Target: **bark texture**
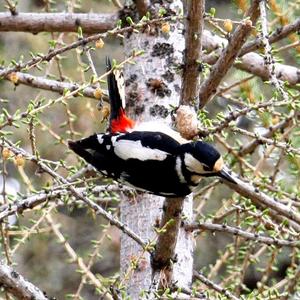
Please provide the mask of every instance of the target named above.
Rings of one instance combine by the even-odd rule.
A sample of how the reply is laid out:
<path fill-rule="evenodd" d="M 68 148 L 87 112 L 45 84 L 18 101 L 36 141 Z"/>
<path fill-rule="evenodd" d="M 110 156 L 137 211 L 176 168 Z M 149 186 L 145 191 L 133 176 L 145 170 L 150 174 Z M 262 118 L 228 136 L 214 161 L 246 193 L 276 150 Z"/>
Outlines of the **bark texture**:
<path fill-rule="evenodd" d="M 22 276 L 9 266 L 5 264 L 1 260 L 0 265 L 0 283 L 5 289 L 7 291 L 19 299 L 30 300 L 32 299 L 45 300 L 49 298 L 38 288 L 28 281 Z"/>
<path fill-rule="evenodd" d="M 97 14 L 91 13 L 87 14 L 83 13 L 19 13 L 16 15 L 12 15 L 9 13 L 0 13 L 0 31 L 21 31 L 34 33 L 45 32 L 76 32 L 79 26 L 81 27 L 84 33 L 95 33 L 104 32 L 111 29 L 114 25 L 117 19 L 117 14 Z"/>
<path fill-rule="evenodd" d="M 124 73 L 125 77 L 127 112 L 138 121 L 154 120 L 171 124 L 170 105 L 178 107 L 180 100 L 181 77 L 178 71 L 182 63 L 184 46 L 185 47 L 182 24 L 170 24 L 170 32 L 162 32 L 160 28 L 150 27 L 141 33 L 133 33 L 125 37 L 125 53 L 127 57 L 131 55 L 133 50 L 145 50 L 145 54 L 136 58 L 135 63 L 125 66 Z M 121 210 L 121 220 L 135 231 L 145 240 L 155 241 L 157 237 L 153 226 L 159 226 L 165 198 L 143 194 L 145 195 L 138 195 L 134 202 L 130 199 L 123 199 Z M 152 284 L 152 274 L 151 263 L 149 255 L 141 254 L 141 248 L 131 239 L 123 234 L 121 246 L 121 271 L 124 277 L 129 265 L 128 257 L 144 256 L 133 275 L 128 280 L 128 295 L 133 299 L 138 299 L 142 290 L 150 291 Z M 188 287 L 192 280 L 192 264 L 193 264 L 191 235 L 182 228 L 177 239 L 175 254 L 177 263 L 173 266 L 172 280 L 179 286 Z M 182 8 L 182 2 L 177 0 L 172 2 L 163 0 L 163 6 L 168 12 L 177 11 Z M 189 196 L 184 202 L 184 215 L 191 219 L 192 213 L 192 200 Z M 151 10 L 158 9 L 161 5 L 153 4 Z M 172 245 L 160 245 L 160 247 L 172 247 Z"/>

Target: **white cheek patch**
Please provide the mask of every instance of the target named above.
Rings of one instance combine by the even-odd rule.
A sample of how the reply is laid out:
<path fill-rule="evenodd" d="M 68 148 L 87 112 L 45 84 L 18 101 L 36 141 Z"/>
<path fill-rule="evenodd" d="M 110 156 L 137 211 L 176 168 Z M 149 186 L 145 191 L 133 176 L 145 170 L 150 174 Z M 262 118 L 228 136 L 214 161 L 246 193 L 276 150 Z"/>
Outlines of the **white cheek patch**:
<path fill-rule="evenodd" d="M 213 171 L 219 172 L 223 169 L 224 165 L 224 162 L 221 156 L 216 162 L 213 168 L 215 170 Z"/>
<path fill-rule="evenodd" d="M 117 136 L 113 136 L 111 139 L 112 144 L 114 147 L 117 140 L 117 138 L 121 135 L 115 135 Z"/>
<path fill-rule="evenodd" d="M 205 172 L 203 168 L 203 165 L 196 159 L 190 154 L 188 153 L 187 152 L 184 156 L 184 162 L 187 168 L 190 172 L 198 173 L 199 174 L 203 174 Z"/>
<path fill-rule="evenodd" d="M 182 169 L 182 162 L 179 156 L 178 158 L 177 156 L 176 161 L 175 169 L 176 171 L 178 176 L 181 183 L 186 183 L 186 181 L 183 175 L 182 171 L 181 167 Z"/>
<path fill-rule="evenodd" d="M 103 135 L 102 134 L 98 134 L 97 137 L 97 139 L 100 145 L 101 144 L 104 142 Z"/>
<path fill-rule="evenodd" d="M 142 146 L 141 142 L 139 141 L 123 140 L 119 140 L 114 143 L 114 151 L 117 156 L 124 160 L 133 159 L 137 159 L 142 161 L 151 160 L 155 160 L 162 161 L 166 159 L 168 154 L 168 153 L 165 152 L 157 149 L 153 149 Z"/>
<path fill-rule="evenodd" d="M 111 149 L 111 145 L 106 145 L 106 149 L 109 150 Z"/>

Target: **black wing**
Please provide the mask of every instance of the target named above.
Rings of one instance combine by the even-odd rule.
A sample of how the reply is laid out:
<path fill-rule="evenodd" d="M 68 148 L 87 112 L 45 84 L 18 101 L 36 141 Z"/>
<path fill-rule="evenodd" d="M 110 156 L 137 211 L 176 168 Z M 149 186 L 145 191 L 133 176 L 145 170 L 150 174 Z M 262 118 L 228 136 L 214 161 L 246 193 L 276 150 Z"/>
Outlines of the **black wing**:
<path fill-rule="evenodd" d="M 133 145 L 138 145 L 138 143 L 133 142 L 140 142 L 140 146 L 138 149 L 134 148 L 138 151 L 142 151 L 146 149 L 145 148 L 149 149 L 162 151 L 172 155 L 178 154 L 180 143 L 171 137 L 161 132 L 139 131 L 132 131 L 134 132 L 127 133 L 123 135 L 120 135 L 117 139 L 120 143 L 125 145 L 124 141 L 128 141 L 126 145 L 132 144 Z M 127 151 L 128 148 L 124 149 L 119 149 L 122 151 Z"/>
<path fill-rule="evenodd" d="M 110 105 L 110 125 L 112 120 L 114 120 L 118 119 L 120 112 L 121 109 L 124 109 L 122 99 L 119 88 L 115 73 L 116 73 L 116 71 L 112 71 L 107 77 L 107 82 L 109 95 Z M 111 71 L 112 67 L 110 58 L 106 56 L 106 67 L 107 71 Z"/>

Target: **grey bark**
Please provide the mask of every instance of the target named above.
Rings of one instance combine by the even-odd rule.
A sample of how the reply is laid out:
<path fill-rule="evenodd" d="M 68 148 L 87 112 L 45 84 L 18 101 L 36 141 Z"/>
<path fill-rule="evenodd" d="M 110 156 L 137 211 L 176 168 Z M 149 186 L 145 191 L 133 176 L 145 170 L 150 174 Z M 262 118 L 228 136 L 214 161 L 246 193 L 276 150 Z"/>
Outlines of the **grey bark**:
<path fill-rule="evenodd" d="M 146 53 L 135 59 L 135 64 L 126 65 L 124 71 L 126 86 L 127 108 L 129 115 L 138 121 L 156 120 L 170 125 L 171 119 L 169 112 L 170 105 L 178 106 L 180 99 L 181 75 L 178 71 L 178 67 L 182 64 L 183 52 L 185 46 L 182 31 L 182 24 L 171 24 L 170 33 L 156 32 L 155 28 L 150 28 L 144 32 L 131 34 L 126 37 L 124 42 L 126 58 L 132 54 L 133 49 L 144 49 Z M 121 220 L 140 235 L 144 240 L 153 241 L 156 237 L 154 225 L 159 225 L 163 206 L 164 198 L 145 194 L 138 196 L 134 199 L 123 199 L 121 207 Z M 173 269 L 172 280 L 177 282 L 177 286 L 188 287 L 192 280 L 192 266 L 193 262 L 191 233 L 186 233 L 182 227 L 177 238 L 176 253 L 177 261 Z M 142 254 L 143 258 L 132 276 L 126 281 L 128 295 L 133 299 L 138 299 L 141 291 L 151 289 L 152 274 L 150 258 L 148 254 Z M 129 264 L 129 257 L 141 257 L 141 249 L 133 240 L 122 234 L 121 247 L 121 274 L 125 275 Z M 184 203 L 184 213 L 190 220 L 192 216 L 192 197 L 188 197 Z M 164 0 L 164 6 L 177 11 L 183 7 L 181 1 L 177 0 L 170 3 Z M 156 9 L 153 4 L 151 9 Z"/>

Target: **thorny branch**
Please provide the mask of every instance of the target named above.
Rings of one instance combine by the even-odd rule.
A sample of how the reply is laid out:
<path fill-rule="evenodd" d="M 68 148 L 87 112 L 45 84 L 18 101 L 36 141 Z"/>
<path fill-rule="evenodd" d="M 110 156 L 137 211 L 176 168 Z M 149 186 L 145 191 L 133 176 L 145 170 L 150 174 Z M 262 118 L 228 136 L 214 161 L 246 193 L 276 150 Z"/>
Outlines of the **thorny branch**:
<path fill-rule="evenodd" d="M 250 18 L 236 28 L 231 37 L 230 41 L 213 67 L 208 77 L 201 85 L 199 94 L 200 102 L 200 108 L 204 107 L 215 93 L 219 84 L 233 64 L 236 57 L 237 57 L 241 47 L 245 42 L 252 29 L 252 25 L 255 24 L 258 17 L 258 8 L 259 0 L 253 0 L 248 12 L 247 15 Z"/>
<path fill-rule="evenodd" d="M 265 56 L 264 59 L 264 63 L 267 68 L 269 75 L 270 80 L 273 85 L 274 85 L 276 89 L 282 96 L 284 100 L 288 100 L 288 96 L 287 94 L 282 87 L 282 85 L 278 80 L 276 76 L 275 69 L 275 64 L 274 60 L 272 56 L 272 49 L 269 42 L 268 35 L 269 37 L 268 30 L 267 21 L 266 8 L 266 4 L 264 0 L 263 0 L 259 2 L 260 13 L 261 17 L 262 35 L 262 44 L 264 47 L 264 52 Z"/>
<path fill-rule="evenodd" d="M 258 189 L 234 176 L 234 178 L 237 184 L 232 183 L 225 180 L 224 179 L 224 183 L 232 189 L 241 195 L 252 200 L 254 203 L 258 203 L 264 206 L 272 209 L 279 213 L 280 215 L 285 216 L 288 220 L 292 220 L 298 224 L 300 224 L 300 217 L 299 213 L 293 211 L 293 209 L 281 203 L 276 201 Z"/>
<path fill-rule="evenodd" d="M 67 191 L 65 188 L 61 189 L 62 188 L 56 189 L 52 188 L 51 192 L 46 190 L 35 195 L 31 195 L 22 200 L 17 200 L 9 204 L 4 205 L 0 206 L 0 222 L 2 222 L 5 218 L 9 216 L 17 213 L 22 214 L 24 211 L 32 209 L 41 204 L 46 203 L 50 201 L 54 201 L 60 203 L 59 200 L 62 197 L 70 194 L 70 191 Z M 104 192 L 109 193 L 109 192 L 132 191 L 124 186 L 122 188 L 118 185 L 105 185 L 101 186 L 97 186 L 88 193 L 99 195 Z M 88 195 L 87 194 L 86 188 L 76 188 L 76 190 L 84 195 Z M 97 200 L 97 204 L 102 202 L 105 203 L 110 200 L 110 198 L 104 197 L 103 199 Z M 75 184 L 70 179 L 70 183 L 67 185 Z"/>
<path fill-rule="evenodd" d="M 52 99 L 45 103 L 46 104 L 38 103 L 37 104 L 33 109 L 25 111 L 14 117 L 10 116 L 8 116 L 6 122 L 3 122 L 0 126 L 0 130 L 7 126 L 14 126 L 14 122 L 25 118 L 31 115 L 32 116 L 36 113 L 40 112 L 52 105 L 59 103 L 61 103 L 65 100 L 77 95 L 83 90 L 89 87 L 92 83 L 90 81 L 89 83 L 85 83 L 80 86 L 79 85 L 77 89 L 70 91 L 66 91 L 66 93 L 62 96 L 54 100 Z M 120 67 L 132 60 L 136 56 L 142 54 L 140 53 L 133 53 L 133 55 L 129 57 L 118 65 Z M 95 83 L 99 82 L 102 79 L 108 75 L 111 71 L 108 71 L 92 81 Z"/>
<path fill-rule="evenodd" d="M 47 173 L 57 181 L 67 185 L 67 189 L 71 192 L 72 195 L 81 200 L 94 210 L 96 214 L 98 214 L 102 216 L 134 240 L 143 248 L 147 248 L 147 243 L 143 241 L 140 237 L 124 224 L 119 221 L 106 211 L 100 206 L 95 203 L 87 197 L 86 197 L 80 192 L 76 190 L 73 186 L 69 185 L 70 182 L 54 171 L 43 162 L 36 157 L 27 153 L 24 149 L 17 148 L 8 140 L 4 139 L 4 145 L 14 153 L 23 155 L 27 159 L 33 162 L 42 170 Z"/>
<path fill-rule="evenodd" d="M 283 246 L 294 247 L 299 247 L 300 245 L 299 240 L 285 240 L 279 239 L 275 237 L 270 237 L 264 236 L 258 233 L 252 233 L 241 229 L 241 228 L 230 226 L 226 224 L 220 224 L 206 223 L 198 222 L 200 223 L 195 222 L 195 223 L 185 225 L 185 229 L 188 231 L 196 231 L 194 230 L 204 231 L 206 230 L 214 232 L 222 232 L 231 234 L 235 236 L 239 236 L 244 238 L 248 240 L 253 240 L 259 243 L 263 243 L 269 245 Z"/>
<path fill-rule="evenodd" d="M 199 280 L 200 281 L 210 288 L 220 293 L 227 297 L 226 298 L 234 300 L 240 300 L 240 298 L 239 298 L 234 295 L 227 289 L 221 286 L 220 286 L 213 282 L 202 274 L 196 271 L 194 271 L 193 275 L 195 280 Z"/>
<path fill-rule="evenodd" d="M 270 44 L 274 43 L 283 39 L 287 37 L 291 33 L 299 31 L 300 27 L 300 18 L 298 18 L 292 23 L 278 28 L 275 32 L 270 35 L 268 39 Z M 245 43 L 241 50 L 239 54 L 240 57 L 248 53 L 256 50 L 262 47 L 262 42 L 263 42 L 261 37 L 259 37 L 254 40 L 246 43 Z"/>
<path fill-rule="evenodd" d="M 260 138 L 259 138 L 255 138 L 254 140 L 243 146 L 241 148 L 239 151 L 239 155 L 241 156 L 245 156 L 247 154 L 251 153 L 255 150 L 257 146 L 261 144 L 263 141 L 261 138 L 270 138 L 277 131 L 283 130 L 287 127 L 288 127 L 292 120 L 297 117 L 298 113 L 297 115 L 293 110 L 285 119 L 281 121 L 277 124 L 269 128 L 266 132 L 262 134 Z"/>
<path fill-rule="evenodd" d="M 247 53 L 235 61 L 234 66 L 238 69 L 242 70 L 257 76 L 264 80 L 268 80 L 268 71 L 264 65 L 264 61 L 263 57 L 256 53 L 252 52 Z M 208 54 L 203 55 L 203 62 L 208 63 L 206 64 L 214 65 L 220 56 L 222 52 L 223 47 L 229 43 L 225 38 L 222 38 L 210 32 L 211 31 L 204 30 L 203 35 L 203 48 L 209 51 L 214 51 Z M 275 62 L 275 72 L 278 79 L 288 82 L 289 85 L 294 86 L 299 82 L 299 70 L 297 67 Z"/>
<path fill-rule="evenodd" d="M 49 61 L 53 58 L 65 52 L 79 47 L 95 41 L 101 38 L 105 38 L 111 36 L 121 35 L 127 32 L 133 32 L 134 30 L 141 29 L 145 27 L 161 23 L 166 21 L 170 21 L 174 20 L 174 17 L 167 17 L 161 18 L 151 20 L 146 22 L 142 21 L 139 23 L 126 27 L 119 29 L 120 28 L 115 28 L 109 31 L 82 38 L 66 46 L 52 50 L 50 50 L 47 54 L 43 55 L 38 55 L 29 61 L 24 63 L 20 63 L 13 67 L 4 69 L 0 71 L 0 77 L 5 77 L 11 73 L 14 72 L 20 71 L 24 69 L 28 70 L 32 67 L 44 61 Z"/>
<path fill-rule="evenodd" d="M 95 93 L 96 87 L 89 86 L 81 89 L 79 84 L 75 83 L 58 81 L 58 80 L 49 79 L 20 72 L 15 73 L 17 80 L 16 85 L 21 84 L 45 90 L 56 92 L 62 95 L 67 91 L 73 92 L 71 91 L 79 90 L 78 95 L 75 94 L 74 97 L 81 95 L 85 97 L 92 98 L 96 99 Z M 103 91 L 102 99 L 108 102 L 107 91 Z M 10 80 L 9 76 L 7 79 Z"/>

